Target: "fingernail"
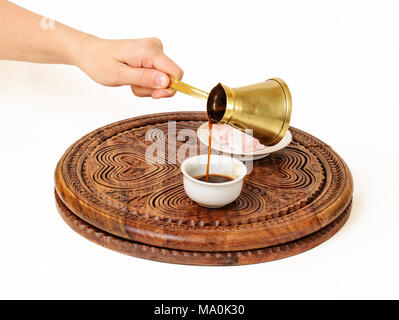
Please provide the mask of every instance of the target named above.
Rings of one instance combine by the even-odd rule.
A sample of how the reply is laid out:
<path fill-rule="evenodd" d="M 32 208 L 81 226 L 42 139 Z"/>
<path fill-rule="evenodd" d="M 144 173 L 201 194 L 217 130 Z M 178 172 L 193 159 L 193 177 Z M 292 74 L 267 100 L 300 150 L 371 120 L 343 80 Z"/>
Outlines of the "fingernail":
<path fill-rule="evenodd" d="M 169 78 L 167 76 L 163 75 L 159 75 L 158 77 L 157 75 L 156 82 L 156 86 L 159 88 L 166 88 L 168 86 L 169 82 Z"/>

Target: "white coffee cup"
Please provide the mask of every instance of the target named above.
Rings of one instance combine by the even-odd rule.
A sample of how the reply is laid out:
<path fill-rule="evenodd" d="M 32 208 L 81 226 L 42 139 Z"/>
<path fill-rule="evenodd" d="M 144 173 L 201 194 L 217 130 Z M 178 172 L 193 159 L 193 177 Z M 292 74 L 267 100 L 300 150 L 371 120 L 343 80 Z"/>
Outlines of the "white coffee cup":
<path fill-rule="evenodd" d="M 214 174 L 227 176 L 233 179 L 232 181 L 217 183 L 204 182 L 196 179 L 195 177 L 202 176 L 206 174 L 207 159 L 208 155 L 204 154 L 186 159 L 181 165 L 181 170 L 183 174 L 183 180 L 185 192 L 192 200 L 205 207 L 214 208 L 222 207 L 232 202 L 237 199 L 241 192 L 244 178 L 247 172 L 246 166 L 240 161 L 231 157 L 218 155 L 211 155 L 210 160 L 209 175 Z"/>

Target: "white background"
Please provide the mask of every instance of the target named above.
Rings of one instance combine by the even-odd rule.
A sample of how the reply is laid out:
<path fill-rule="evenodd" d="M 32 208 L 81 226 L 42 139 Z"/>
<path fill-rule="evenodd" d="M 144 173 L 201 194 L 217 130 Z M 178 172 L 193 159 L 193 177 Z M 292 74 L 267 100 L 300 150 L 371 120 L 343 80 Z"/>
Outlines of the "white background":
<path fill-rule="evenodd" d="M 101 37 L 112 38 L 133 38 L 156 36 L 163 41 L 166 53 L 184 69 L 186 82 L 208 91 L 219 82 L 235 87 L 258 82 L 276 76 L 286 80 L 293 97 L 292 125 L 313 134 L 333 147 L 344 159 L 352 171 L 355 189 L 352 213 L 347 223 L 333 238 L 312 250 L 293 257 L 263 264 L 237 267 L 201 267 L 177 265 L 148 261 L 123 255 L 101 247 L 79 236 L 66 225 L 55 209 L 53 190 L 53 174 L 57 161 L 71 144 L 85 134 L 101 126 L 115 121 L 148 113 L 182 110 L 205 110 L 203 103 L 179 93 L 174 98 L 155 101 L 133 97 L 128 87 L 108 88 L 96 84 L 75 67 L 0 61 L 0 102 L 1 166 L 0 195 L 1 199 L 0 262 L 0 298 L 205 299 L 338 299 L 399 298 L 399 268 L 398 247 L 399 213 L 397 127 L 398 120 L 399 32 L 398 5 L 393 1 L 123 1 L 20 0 L 15 2 L 41 14 Z"/>

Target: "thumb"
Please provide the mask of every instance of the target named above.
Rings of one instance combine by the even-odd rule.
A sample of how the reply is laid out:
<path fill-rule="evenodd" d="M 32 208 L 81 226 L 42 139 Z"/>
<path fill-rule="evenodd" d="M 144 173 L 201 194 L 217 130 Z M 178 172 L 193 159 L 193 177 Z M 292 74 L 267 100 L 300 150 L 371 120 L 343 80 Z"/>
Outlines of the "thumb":
<path fill-rule="evenodd" d="M 120 85 L 132 85 L 145 88 L 159 89 L 160 88 L 168 88 L 170 80 L 168 75 L 155 69 L 139 68 L 133 68 L 129 66 L 125 65 L 118 75 L 119 77 L 118 81 Z"/>

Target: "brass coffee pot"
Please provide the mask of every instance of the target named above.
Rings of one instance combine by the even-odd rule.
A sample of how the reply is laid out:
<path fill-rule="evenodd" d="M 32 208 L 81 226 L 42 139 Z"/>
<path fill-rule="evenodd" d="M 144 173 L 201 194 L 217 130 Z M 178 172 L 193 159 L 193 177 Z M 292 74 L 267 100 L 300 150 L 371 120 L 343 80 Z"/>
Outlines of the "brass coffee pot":
<path fill-rule="evenodd" d="M 209 120 L 214 123 L 230 125 L 242 131 L 249 129 L 253 129 L 253 136 L 257 138 L 263 145 L 271 146 L 276 144 L 283 139 L 288 129 L 292 110 L 292 101 L 290 92 L 285 82 L 278 78 L 273 78 L 263 82 L 242 87 L 236 88 L 231 88 L 220 83 L 212 89 L 210 93 L 198 89 L 171 77 L 170 88 L 195 97 L 207 100 L 207 112 Z"/>

